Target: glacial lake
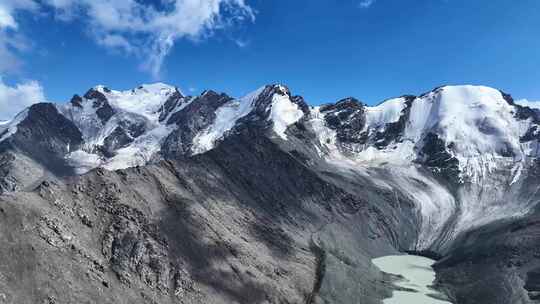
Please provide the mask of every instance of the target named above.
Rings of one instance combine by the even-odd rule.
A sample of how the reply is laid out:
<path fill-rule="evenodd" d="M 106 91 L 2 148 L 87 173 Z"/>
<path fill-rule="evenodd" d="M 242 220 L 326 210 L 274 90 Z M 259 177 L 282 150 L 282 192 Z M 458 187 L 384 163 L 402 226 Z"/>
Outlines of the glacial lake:
<path fill-rule="evenodd" d="M 383 304 L 453 304 L 450 302 L 440 300 L 430 296 L 439 294 L 438 292 L 430 288 L 435 279 L 435 271 L 431 268 L 435 261 L 425 257 L 410 255 L 398 255 L 396 256 L 388 256 L 377 258 L 372 260 L 373 264 L 377 266 L 383 272 L 396 275 L 400 275 L 404 278 L 394 283 L 400 287 L 414 290 L 417 292 L 394 290 L 391 298 L 384 299 Z"/>

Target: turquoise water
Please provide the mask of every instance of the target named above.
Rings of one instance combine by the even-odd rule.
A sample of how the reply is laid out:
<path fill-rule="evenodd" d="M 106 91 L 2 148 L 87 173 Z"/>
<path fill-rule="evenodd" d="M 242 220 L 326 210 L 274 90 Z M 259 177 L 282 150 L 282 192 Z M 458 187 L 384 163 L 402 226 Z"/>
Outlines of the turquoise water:
<path fill-rule="evenodd" d="M 403 291 L 393 291 L 392 297 L 383 300 L 383 304 L 451 304 L 451 302 L 440 300 L 432 297 L 428 295 L 438 294 L 438 292 L 430 288 L 435 279 L 435 273 L 432 267 L 435 261 L 424 257 L 411 255 L 400 255 L 396 256 L 387 256 L 374 259 L 372 261 L 381 271 L 396 275 L 401 275 L 404 279 L 400 280 L 395 283 L 397 286 L 414 290 L 417 292 Z"/>

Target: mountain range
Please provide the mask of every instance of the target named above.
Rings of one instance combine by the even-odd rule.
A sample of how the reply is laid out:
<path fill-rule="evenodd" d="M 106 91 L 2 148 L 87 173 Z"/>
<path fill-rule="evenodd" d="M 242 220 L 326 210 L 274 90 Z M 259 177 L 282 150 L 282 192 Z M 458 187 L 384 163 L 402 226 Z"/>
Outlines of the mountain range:
<path fill-rule="evenodd" d="M 267 85 L 239 99 L 209 90 L 197 96 L 187 96 L 174 87 L 158 82 L 122 92 L 99 85 L 65 103 L 36 103 L 0 126 L 0 303 L 380 303 L 392 294 L 394 278 L 376 268 L 370 259 L 386 255 L 407 253 L 427 256 L 437 260 L 435 288 L 454 304 L 540 303 L 540 158 L 540 111 L 497 89 L 481 86 L 441 86 L 419 96 L 405 95 L 369 107 L 353 97 L 314 107 L 282 85 Z"/>

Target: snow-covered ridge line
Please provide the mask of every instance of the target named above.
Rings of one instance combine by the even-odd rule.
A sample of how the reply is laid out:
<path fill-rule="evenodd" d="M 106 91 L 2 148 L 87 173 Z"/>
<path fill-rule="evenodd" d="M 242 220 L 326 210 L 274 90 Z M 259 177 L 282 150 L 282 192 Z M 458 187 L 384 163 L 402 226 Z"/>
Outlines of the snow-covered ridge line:
<path fill-rule="evenodd" d="M 376 106 L 366 106 L 366 126 L 377 128 L 384 127 L 386 124 L 396 122 L 398 121 L 405 107 L 406 98 L 400 97 L 387 100 L 380 104 Z"/>
<path fill-rule="evenodd" d="M 318 151 L 320 156 L 344 172 L 367 175 L 379 184 L 386 184 L 387 188 L 403 193 L 414 202 L 421 220 L 421 227 L 415 250 L 426 250 L 434 246 L 445 246 L 463 232 L 498 220 L 524 216 L 533 210 L 539 201 L 535 196 L 525 197 L 520 196 L 530 186 L 532 173 L 538 170 L 537 164 L 540 148 L 540 132 L 538 112 L 525 109 L 499 90 L 481 86 L 447 86 L 438 88 L 420 96 L 389 100 L 375 107 L 351 105 L 347 108 L 339 107 L 316 107 L 312 109 L 310 123 L 311 127 L 318 136 Z M 364 136 L 351 137 L 347 132 L 352 129 Z M 364 111 L 364 120 L 357 120 L 355 114 Z M 437 178 L 430 177 L 424 169 L 430 169 Z"/>
<path fill-rule="evenodd" d="M 289 90 L 285 86 L 279 85 L 269 85 L 260 88 L 252 92 L 241 98 L 232 100 L 218 108 L 215 112 L 216 118 L 212 124 L 200 132 L 193 140 L 193 146 L 192 150 L 194 154 L 199 154 L 213 149 L 219 141 L 223 139 L 237 124 L 239 120 L 257 111 L 257 107 L 265 107 L 263 111 L 267 116 L 266 119 L 272 126 L 274 133 L 283 140 L 287 140 L 286 130 L 291 125 L 299 121 L 305 115 L 297 104 L 292 101 Z"/>
<path fill-rule="evenodd" d="M 135 113 L 143 116 L 155 123 L 159 117 L 159 110 L 167 99 L 176 92 L 181 95 L 183 95 L 178 88 L 162 83 L 156 83 L 152 84 L 145 84 L 131 90 L 121 91 L 111 90 L 101 84 L 93 88 L 107 97 L 107 100 L 112 107 L 123 111 Z"/>
<path fill-rule="evenodd" d="M 24 120 L 27 116 L 28 112 L 28 109 L 25 109 L 14 117 L 12 120 L 8 121 L 3 121 L 0 125 L 0 142 L 1 142 L 8 138 L 17 132 L 17 128 L 18 124 Z"/>
<path fill-rule="evenodd" d="M 180 128 L 187 128 L 178 120 L 205 114 L 200 122 L 189 122 L 190 134 L 177 134 L 192 154 L 202 153 L 212 149 L 239 125 L 253 119 L 265 122 L 277 139 L 288 140 L 287 131 L 289 127 L 306 117 L 315 122 L 309 123 L 319 139 L 320 155 L 330 152 L 335 157 L 362 164 L 383 163 L 409 164 L 416 161 L 430 161 L 426 148 L 436 143 L 443 146 L 431 147 L 447 154 L 448 158 L 456 159 L 463 176 L 469 179 L 476 179 L 490 171 L 497 159 L 510 157 L 516 160 L 539 156 L 540 127 L 535 130 L 535 121 L 518 108 L 520 103 L 507 100 L 508 96 L 495 89 L 481 86 L 451 86 L 441 87 L 417 97 L 407 96 L 387 100 L 377 106 L 366 106 L 353 99 L 346 99 L 330 106 L 312 107 L 310 111 L 302 100 L 299 104 L 287 87 L 280 85 L 271 85 L 263 87 L 241 98 L 226 100 L 218 104 L 208 99 L 215 96 L 208 91 L 196 97 L 186 97 L 175 87 L 161 83 L 155 83 L 123 91 L 112 90 L 102 85 L 96 86 L 82 97 L 77 96 L 69 103 L 57 106 L 58 111 L 73 122 L 82 133 L 84 143 L 80 150 L 67 157 L 78 167 L 78 159 L 86 165 L 90 159 L 93 166 L 101 166 L 113 169 L 144 164 L 161 152 L 163 143 L 172 133 Z M 21 121 L 15 120 L 9 123 L 11 132 L 3 132 L 2 140 L 16 132 L 16 125 Z M 333 122 L 342 121 L 334 126 L 329 125 L 328 116 L 333 114 Z"/>
<path fill-rule="evenodd" d="M 162 140 L 174 129 L 166 124 L 166 119 L 160 120 L 164 113 L 162 111 L 166 102 L 171 98 L 175 98 L 181 101 L 173 111 L 185 106 L 190 100 L 182 100 L 183 96 L 177 88 L 160 83 L 143 85 L 131 90 L 121 91 L 112 90 L 102 85 L 95 86 L 82 97 L 76 96 L 70 103 L 58 106 L 59 111 L 75 123 L 83 135 L 84 143 L 80 150 L 74 151 L 66 156 L 67 160 L 76 168 L 79 173 L 83 173 L 95 167 L 102 167 L 113 170 L 146 164 L 160 149 Z M 168 113 L 167 117 L 173 113 Z"/>
<path fill-rule="evenodd" d="M 425 153 L 436 141 L 428 142 L 428 136 L 440 141 L 444 146 L 437 149 L 443 149 L 449 156 L 458 160 L 460 172 L 472 179 L 476 179 L 488 173 L 496 159 L 509 157 L 519 161 L 526 158 L 538 156 L 538 134 L 540 130 L 535 131 L 538 123 L 533 116 L 523 117 L 521 110 L 500 91 L 489 87 L 465 85 L 467 86 L 444 86 L 415 98 L 406 110 L 406 98 L 390 99 L 375 107 L 365 107 L 365 124 L 360 132 L 366 132 L 366 142 L 346 146 L 355 151 L 353 159 L 365 163 L 409 163 L 414 160 L 425 161 Z M 392 134 L 385 134 L 385 128 L 401 119 L 404 123 L 390 131 L 400 133 Z M 531 140 L 524 138 L 528 134 Z M 393 140 L 384 143 L 389 138 Z"/>
<path fill-rule="evenodd" d="M 82 97 L 76 96 L 70 103 L 57 106 L 58 110 L 78 127 L 83 135 L 84 143 L 80 149 L 67 154 L 66 158 L 81 174 L 97 166 L 112 170 L 142 165 L 160 156 L 162 147 L 170 136 L 180 136 L 181 145 L 191 146 L 188 154 L 199 154 L 213 149 L 238 123 L 242 118 L 251 114 L 258 115 L 258 119 L 268 119 L 276 135 L 287 141 L 285 132 L 290 125 L 298 121 L 304 114 L 291 99 L 290 93 L 286 87 L 279 85 L 271 85 L 263 87 L 239 99 L 233 99 L 221 105 L 212 103 L 220 101 L 212 99 L 224 96 L 207 90 L 197 97 L 184 97 L 177 88 L 161 83 L 149 85 L 143 85 L 131 90 L 122 91 L 112 90 L 102 85 L 95 86 Z M 178 117 L 172 119 L 178 112 L 183 119 L 198 119 L 192 116 L 203 115 L 211 115 L 202 120 L 211 119 L 210 124 L 201 130 L 196 129 L 201 122 L 178 121 Z M 192 142 L 188 145 L 189 135 L 177 129 L 187 128 L 194 132 Z M 186 109 L 193 118 L 187 118 L 180 113 Z M 215 108 L 214 115 L 206 114 L 211 109 Z M 261 106 L 266 108 L 260 111 Z"/>
<path fill-rule="evenodd" d="M 242 98 L 232 100 L 219 108 L 215 112 L 216 117 L 213 124 L 201 131 L 193 140 L 193 146 L 192 150 L 194 154 L 201 154 L 214 148 L 217 141 L 223 138 L 227 132 L 233 128 L 238 120 L 247 115 L 252 111 L 256 100 L 265 89 L 265 87 L 262 87 Z"/>

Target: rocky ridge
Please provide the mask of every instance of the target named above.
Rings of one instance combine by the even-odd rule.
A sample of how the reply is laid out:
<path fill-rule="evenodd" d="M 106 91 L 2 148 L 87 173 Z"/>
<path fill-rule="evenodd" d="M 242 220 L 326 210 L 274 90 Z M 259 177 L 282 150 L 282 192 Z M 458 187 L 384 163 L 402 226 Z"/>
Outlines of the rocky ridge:
<path fill-rule="evenodd" d="M 2 126 L 0 142 L 0 239 L 3 273 L 0 279 L 0 301 L 15 303 L 351 303 L 360 299 L 366 303 L 380 303 L 392 290 L 391 278 L 371 265 L 371 258 L 402 252 L 415 252 L 437 257 L 438 287 L 455 303 L 535 303 L 539 299 L 537 239 L 538 170 L 538 111 L 515 103 L 510 95 L 494 89 L 476 86 L 443 86 L 420 96 L 404 96 L 370 107 L 353 98 L 311 108 L 304 99 L 281 85 L 267 85 L 239 99 L 208 90 L 197 96 L 184 96 L 177 88 L 157 83 L 127 91 L 115 91 L 100 85 L 64 104 L 35 104 Z"/>

